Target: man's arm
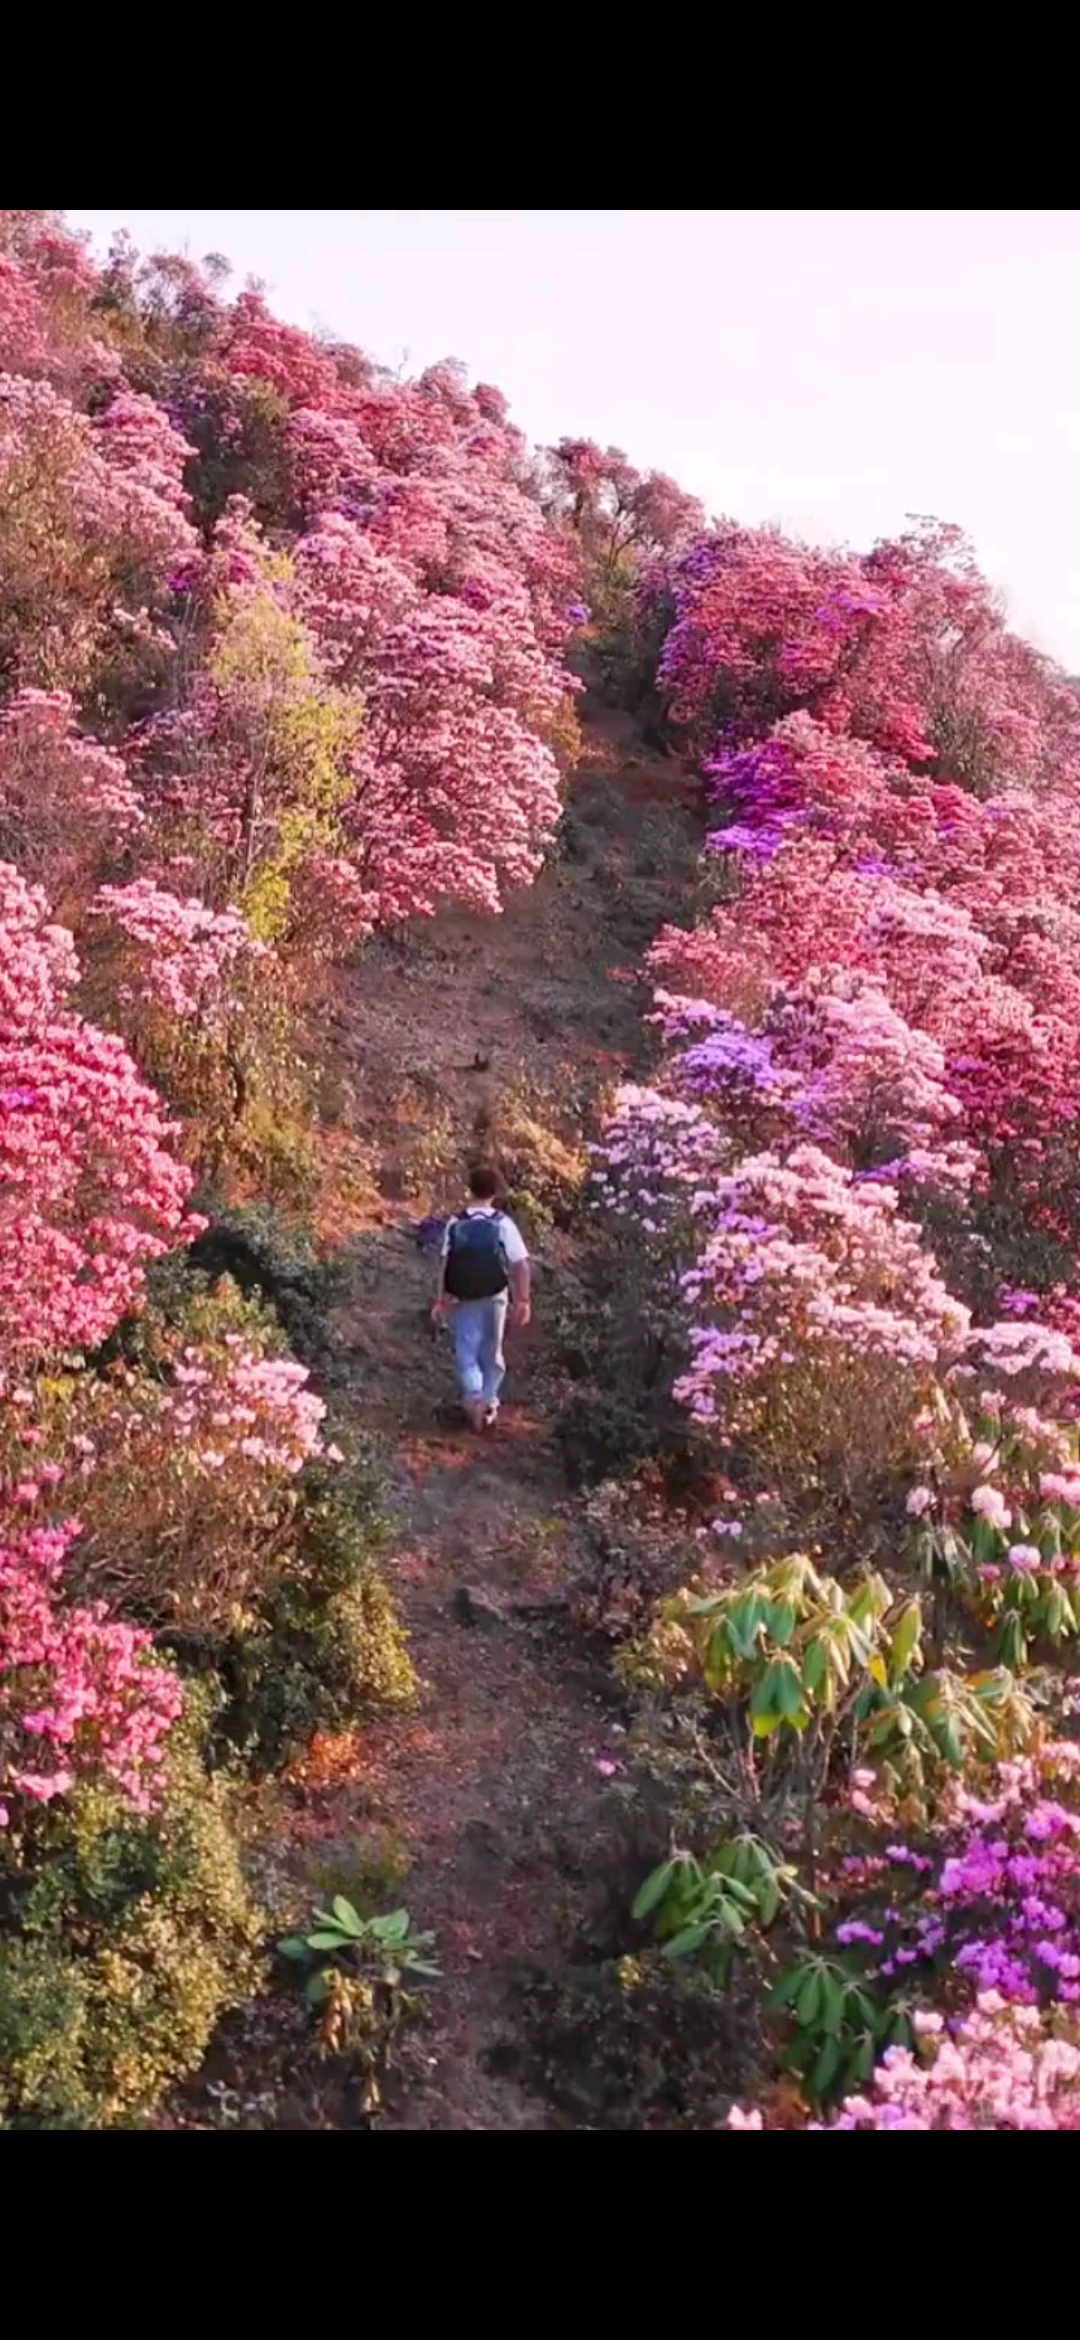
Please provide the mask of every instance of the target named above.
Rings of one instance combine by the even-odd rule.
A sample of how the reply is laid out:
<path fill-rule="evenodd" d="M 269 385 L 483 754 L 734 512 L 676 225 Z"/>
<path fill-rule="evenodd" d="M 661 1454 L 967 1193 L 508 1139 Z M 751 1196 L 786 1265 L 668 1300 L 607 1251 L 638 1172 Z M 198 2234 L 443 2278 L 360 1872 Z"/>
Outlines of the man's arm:
<path fill-rule="evenodd" d="M 516 1327 L 528 1326 L 531 1316 L 531 1264 L 527 1257 L 508 1267 L 512 1301 L 509 1320 Z"/>
<path fill-rule="evenodd" d="M 432 1318 L 437 1320 L 443 1316 L 452 1304 L 451 1297 L 446 1293 L 445 1286 L 446 1266 L 449 1248 L 449 1227 L 447 1227 L 440 1252 L 437 1281 L 431 1309 Z"/>

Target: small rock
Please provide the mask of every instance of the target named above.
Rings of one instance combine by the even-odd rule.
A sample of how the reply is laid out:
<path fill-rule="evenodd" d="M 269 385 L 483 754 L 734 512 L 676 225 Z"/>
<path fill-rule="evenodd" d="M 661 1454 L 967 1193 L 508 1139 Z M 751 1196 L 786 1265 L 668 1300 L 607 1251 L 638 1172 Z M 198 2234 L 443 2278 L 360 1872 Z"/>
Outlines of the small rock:
<path fill-rule="evenodd" d="M 512 1614 L 525 1620 L 536 1621 L 550 1620 L 566 1613 L 569 1607 L 568 1599 L 563 1596 L 533 1596 L 513 1599 L 509 1605 Z"/>
<path fill-rule="evenodd" d="M 451 1602 L 452 1613 L 458 1622 L 467 1626 L 488 1629 L 504 1622 L 502 1611 L 484 1592 L 462 1585 L 456 1589 Z"/>

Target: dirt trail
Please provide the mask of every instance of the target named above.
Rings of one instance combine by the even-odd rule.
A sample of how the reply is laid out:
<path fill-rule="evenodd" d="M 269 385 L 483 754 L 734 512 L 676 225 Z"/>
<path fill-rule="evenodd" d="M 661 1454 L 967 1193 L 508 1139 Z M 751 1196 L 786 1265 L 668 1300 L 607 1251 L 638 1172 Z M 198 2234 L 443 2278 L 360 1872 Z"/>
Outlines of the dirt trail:
<path fill-rule="evenodd" d="M 540 1239 L 533 1328 L 509 1339 L 507 1401 L 495 1436 L 476 1439 L 457 1425 L 447 1340 L 427 1326 L 433 1270 L 407 1239 L 407 1222 L 452 1196 L 477 1120 L 522 1073 L 548 1087 L 573 1119 L 576 1085 L 634 1072 L 642 1040 L 635 977 L 643 947 L 678 903 L 698 840 L 693 790 L 673 763 L 647 759 L 620 718 L 586 710 L 586 755 L 569 791 L 566 848 L 500 920 L 443 916 L 400 953 L 387 945 L 364 962 L 339 1018 L 357 1126 L 374 1133 L 384 1204 L 354 1242 L 352 1270 L 333 1330 L 349 1412 L 358 1427 L 378 1433 L 390 1458 L 398 1530 L 390 1568 L 424 1691 L 417 1711 L 387 1720 L 308 1766 L 299 1820 L 306 1859 L 347 1869 L 350 1846 L 374 1829 L 391 1831 L 411 1866 L 400 1890 L 416 1923 L 436 1929 L 445 1981 L 431 1989 L 432 2022 L 380 2124 L 405 2128 L 523 2128 L 552 2126 L 551 2114 L 486 2065 L 506 2026 L 507 1984 L 516 1962 L 565 1954 L 589 1909 L 589 1846 L 620 1739 L 602 1687 L 561 1620 L 558 1600 L 584 1559 L 583 1535 L 553 1437 L 558 1395 L 548 1328 L 560 1276 L 573 1269 L 574 1243 L 564 1235 Z"/>

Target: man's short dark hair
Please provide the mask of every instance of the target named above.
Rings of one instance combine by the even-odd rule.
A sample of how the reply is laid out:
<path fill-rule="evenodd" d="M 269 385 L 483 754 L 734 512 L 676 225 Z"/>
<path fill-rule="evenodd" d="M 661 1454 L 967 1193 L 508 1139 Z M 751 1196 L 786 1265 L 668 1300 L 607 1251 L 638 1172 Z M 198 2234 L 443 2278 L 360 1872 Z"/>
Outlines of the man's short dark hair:
<path fill-rule="evenodd" d="M 470 1170 L 468 1176 L 468 1185 L 471 1195 L 478 1200 L 495 1200 L 501 1192 L 501 1180 L 497 1171 L 489 1165 L 475 1165 Z"/>

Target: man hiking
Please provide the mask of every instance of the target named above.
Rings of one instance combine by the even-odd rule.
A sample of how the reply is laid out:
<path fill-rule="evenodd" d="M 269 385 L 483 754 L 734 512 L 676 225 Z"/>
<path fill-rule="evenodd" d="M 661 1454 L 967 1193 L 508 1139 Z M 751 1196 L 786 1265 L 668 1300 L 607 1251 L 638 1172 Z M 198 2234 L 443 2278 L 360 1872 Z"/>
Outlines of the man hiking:
<path fill-rule="evenodd" d="M 500 1182 L 495 1170 L 478 1166 L 468 1174 L 470 1201 L 463 1213 L 449 1220 L 443 1239 L 438 1286 L 431 1313 L 436 1321 L 453 1311 L 452 1329 L 465 1415 L 474 1430 L 493 1427 L 498 1415 L 500 1389 L 504 1380 L 503 1337 L 509 1304 L 511 1325 L 523 1327 L 529 1324 L 531 1272 L 526 1246 L 515 1223 L 498 1206 Z"/>

